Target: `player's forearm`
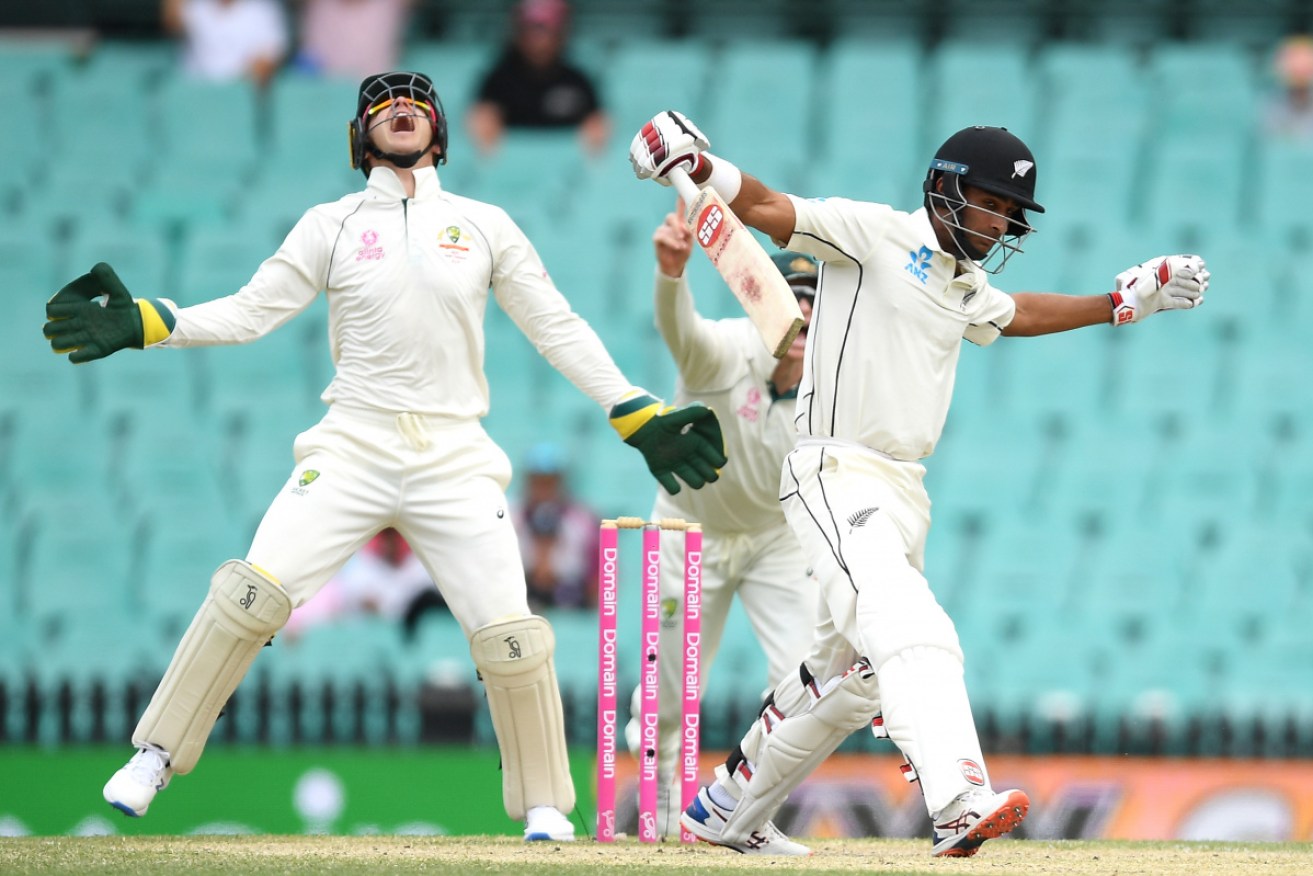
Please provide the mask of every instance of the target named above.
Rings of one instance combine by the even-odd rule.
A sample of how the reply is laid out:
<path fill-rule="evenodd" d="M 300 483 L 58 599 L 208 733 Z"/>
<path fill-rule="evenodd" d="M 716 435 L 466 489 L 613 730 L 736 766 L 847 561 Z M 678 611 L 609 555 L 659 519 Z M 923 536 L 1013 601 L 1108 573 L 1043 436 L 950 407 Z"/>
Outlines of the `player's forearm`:
<path fill-rule="evenodd" d="M 795 209 L 791 200 L 784 194 L 771 189 L 756 178 L 743 172 L 738 193 L 727 203 L 743 223 L 763 232 L 783 247 L 791 237 L 796 225 Z M 715 162 L 724 160 L 712 155 L 703 155 L 702 167 L 692 178 L 700 185 L 707 182 L 715 173 Z"/>
<path fill-rule="evenodd" d="M 1012 296 L 1016 304 L 1016 313 L 1013 320 L 1003 330 L 1004 336 L 1036 336 L 1066 331 L 1089 326 L 1109 323 L 1111 316 L 1111 304 L 1107 295 L 1076 296 L 1050 293 L 1017 293 Z"/>

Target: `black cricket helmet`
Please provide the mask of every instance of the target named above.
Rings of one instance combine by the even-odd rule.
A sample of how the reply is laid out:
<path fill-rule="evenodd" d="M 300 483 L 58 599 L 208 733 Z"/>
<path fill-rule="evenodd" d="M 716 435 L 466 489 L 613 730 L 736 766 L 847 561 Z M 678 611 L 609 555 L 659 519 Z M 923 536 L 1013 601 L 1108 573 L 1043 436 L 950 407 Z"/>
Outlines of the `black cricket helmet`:
<path fill-rule="evenodd" d="M 771 260 L 780 271 L 796 295 L 807 295 L 814 298 L 818 280 L 819 268 L 818 261 L 809 255 L 792 251 L 782 251 L 771 256 Z"/>
<path fill-rule="evenodd" d="M 1034 156 L 1024 142 L 1003 127 L 973 126 L 957 132 L 947 139 L 935 154 L 923 185 L 926 208 L 935 201 L 949 208 L 949 217 L 945 220 L 954 230 L 955 237 L 967 256 L 977 260 L 988 256 L 965 238 L 969 233 L 960 224 L 959 212 L 966 204 L 962 186 L 972 186 L 1016 201 L 1020 208 L 1010 217 L 1006 235 L 1020 240 L 1035 229 L 1026 221 L 1025 210 L 1043 213 L 1045 208 L 1035 200 L 1036 170 Z M 1021 249 L 1014 244 L 1002 244 L 1006 252 L 1003 260 Z M 944 179 L 943 191 L 937 191 L 936 182 Z"/>
<path fill-rule="evenodd" d="M 364 165 L 366 153 L 389 160 L 403 167 L 413 166 L 424 154 L 436 148 L 438 152 L 436 163 L 445 164 L 447 154 L 447 121 L 442 104 L 431 79 L 420 72 L 397 71 L 369 76 L 362 81 L 359 87 L 356 114 L 350 121 L 348 129 L 351 167 L 368 172 Z M 391 105 L 392 101 L 403 97 L 409 99 L 420 111 L 428 114 L 433 130 L 433 138 L 427 149 L 405 155 L 383 153 L 369 141 L 370 117 Z"/>

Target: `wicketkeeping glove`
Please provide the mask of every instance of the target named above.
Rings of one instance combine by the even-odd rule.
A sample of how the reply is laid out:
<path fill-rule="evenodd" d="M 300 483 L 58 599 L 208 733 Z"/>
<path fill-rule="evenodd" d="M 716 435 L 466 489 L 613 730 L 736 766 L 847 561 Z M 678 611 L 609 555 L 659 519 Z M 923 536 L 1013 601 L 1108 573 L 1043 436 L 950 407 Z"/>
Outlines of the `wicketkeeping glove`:
<path fill-rule="evenodd" d="M 657 114 L 635 135 L 630 148 L 630 162 L 639 179 L 653 179 L 664 185 L 671 185 L 667 175 L 673 167 L 682 165 L 691 175 L 700 163 L 700 153 L 709 149 L 709 139 L 680 112 L 669 110 Z"/>
<path fill-rule="evenodd" d="M 1210 277 L 1203 258 L 1197 255 L 1180 254 L 1155 258 L 1123 271 L 1116 276 L 1115 291 L 1109 294 L 1113 307 L 1111 323 L 1115 326 L 1138 322 L 1161 310 L 1187 309 L 1202 305 Z"/>
<path fill-rule="evenodd" d="M 172 333 L 176 319 L 168 305 L 161 299 L 133 299 L 111 267 L 103 262 L 63 287 L 47 302 L 44 334 L 56 353 L 69 353 L 70 362 L 82 363 L 105 357 L 123 348 L 141 349 L 164 340 Z"/>
<path fill-rule="evenodd" d="M 719 478 L 719 469 L 727 463 L 722 431 L 715 412 L 699 403 L 677 408 L 667 405 L 644 392 L 615 404 L 609 415 L 610 423 L 626 443 L 638 449 L 643 455 L 650 471 L 670 494 L 677 494 L 681 488 L 676 475 L 695 490 Z"/>

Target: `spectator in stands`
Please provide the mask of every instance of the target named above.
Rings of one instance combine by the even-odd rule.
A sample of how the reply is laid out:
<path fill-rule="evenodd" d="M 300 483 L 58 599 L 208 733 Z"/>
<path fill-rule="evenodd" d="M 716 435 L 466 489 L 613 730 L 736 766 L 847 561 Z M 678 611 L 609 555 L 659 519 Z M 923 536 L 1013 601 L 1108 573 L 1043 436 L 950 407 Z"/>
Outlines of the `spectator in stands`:
<path fill-rule="evenodd" d="M 530 606 L 536 613 L 550 607 L 581 608 L 596 604 L 599 518 L 593 511 L 570 495 L 566 483 L 567 474 L 564 453 L 557 444 L 541 443 L 530 449 L 523 467 L 525 479 L 522 499 L 513 506 L 512 514 L 524 562 Z"/>
<path fill-rule="evenodd" d="M 477 148 L 484 154 L 494 151 L 506 128 L 559 129 L 576 127 L 587 150 L 594 155 L 602 150 L 609 134 L 609 123 L 591 78 L 565 58 L 570 10 L 566 0 L 521 0 L 514 12 L 512 39 L 481 83 L 466 121 Z"/>
<path fill-rule="evenodd" d="M 1287 38 L 1279 46 L 1274 58 L 1274 69 L 1281 89 L 1270 97 L 1265 108 L 1264 125 L 1266 135 L 1279 139 L 1298 140 L 1313 144 L 1313 36 L 1296 35 Z"/>
<path fill-rule="evenodd" d="M 266 85 L 282 64 L 288 49 L 289 39 L 287 24 L 282 7 L 276 0 L 163 0 L 162 14 L 165 31 L 183 40 L 183 69 L 189 75 L 206 80 L 225 81 L 245 78 L 262 87 Z"/>
<path fill-rule="evenodd" d="M 299 50 L 295 59 L 297 70 L 332 77 L 362 78 L 382 70 L 395 69 L 412 10 L 414 0 L 295 0 L 299 7 Z"/>
<path fill-rule="evenodd" d="M 446 611 L 446 606 L 433 581 L 402 535 L 391 526 L 380 532 L 355 554 L 315 597 L 294 610 L 283 632 L 292 640 L 309 628 L 349 615 L 374 614 L 399 622 L 405 639 L 412 640 L 423 612 L 434 609 Z"/>

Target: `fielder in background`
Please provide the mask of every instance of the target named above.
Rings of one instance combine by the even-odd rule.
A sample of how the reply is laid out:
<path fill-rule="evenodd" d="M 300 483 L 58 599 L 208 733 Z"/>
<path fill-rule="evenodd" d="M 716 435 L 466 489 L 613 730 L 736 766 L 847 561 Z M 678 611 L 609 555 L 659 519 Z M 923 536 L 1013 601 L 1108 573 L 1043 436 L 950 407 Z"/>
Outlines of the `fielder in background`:
<path fill-rule="evenodd" d="M 684 273 L 694 243 L 679 206 L 653 234 L 657 264 L 655 284 L 655 322 L 678 367 L 676 404 L 702 403 L 720 412 L 727 453 L 733 460 L 714 487 L 672 496 L 658 493 L 650 519 L 679 518 L 703 522 L 701 631 L 703 687 L 718 648 L 735 594 L 739 597 L 767 659 L 767 681 L 770 688 L 799 665 L 812 639 L 810 624 L 798 622 L 815 616 L 818 594 L 797 541 L 784 519 L 777 493 L 780 465 L 796 439 L 793 417 L 802 369 L 806 327 L 781 359 L 776 361 L 747 317 L 712 321 L 700 316 Z M 681 630 L 683 585 L 681 545 L 677 539 L 662 540 L 662 591 L 659 744 L 657 761 L 659 780 L 658 834 L 677 835 L 681 808 L 679 770 L 682 681 Z M 817 280 L 817 262 L 806 254 L 782 253 L 773 258 L 797 297 L 805 320 L 810 313 Z M 630 751 L 637 751 L 640 735 L 637 715 L 640 690 L 635 690 L 626 736 Z"/>
<path fill-rule="evenodd" d="M 274 330 L 326 293 L 335 375 L 322 396 L 329 407 L 324 419 L 294 441 L 295 468 L 267 510 L 245 558 L 224 561 L 132 737 L 138 752 L 104 787 L 105 800 L 129 815 L 143 815 L 159 790 L 195 766 L 218 715 L 262 647 L 357 550 L 382 529 L 392 526 L 410 543 L 463 628 L 484 684 L 502 759 L 504 804 L 509 817 L 525 821 L 524 839 L 572 840 L 575 792 L 568 768 L 550 625 L 529 611 L 523 567 L 504 492 L 512 474 L 509 460 L 479 424 L 489 407 L 482 322 L 490 293 L 551 364 L 604 409 L 624 441 L 640 449 L 657 481 L 672 492 L 714 481 L 725 460 L 717 417 L 706 407 L 671 408 L 626 381 L 591 328 L 570 309 L 523 233 L 501 209 L 443 191 L 435 166 L 447 157 L 446 119 L 432 82 L 423 74 L 396 71 L 364 79 L 350 126 L 351 163 L 368 177 L 364 191 L 309 209 L 245 287 L 229 296 L 182 309 L 165 299 L 132 298 L 110 266 L 102 263 L 60 290 L 47 305 L 46 337 L 74 362 L 89 362 L 124 348 L 187 347 L 250 342 Z"/>
<path fill-rule="evenodd" d="M 707 137 L 679 113 L 663 111 L 634 138 L 630 156 L 638 177 L 662 180 L 672 167 L 684 166 L 697 184 L 712 184 L 742 220 L 784 247 L 813 255 L 822 262 L 797 409 L 798 441 L 782 468 L 780 494 L 786 515 L 821 583 L 829 617 L 852 651 L 850 668 L 833 676 L 816 672 L 807 686 L 787 677 L 739 745 L 681 818 L 683 826 L 704 840 L 754 854 L 806 854 L 806 848 L 769 832 L 769 820 L 783 800 L 845 737 L 883 711 L 883 729 L 902 752 L 919 784 L 933 824 L 932 854 L 963 857 L 1021 824 L 1030 802 L 1023 790 L 994 791 L 985 765 L 964 684 L 963 657 L 954 625 L 936 600 L 922 571 L 931 511 L 920 460 L 932 454 L 947 415 L 962 338 L 986 346 L 1001 336 L 1033 336 L 1104 324 L 1126 326 L 1161 311 L 1200 305 L 1210 277 L 1201 258 L 1191 255 L 1162 256 L 1120 272 L 1110 293 L 1080 296 L 1045 293 L 1004 294 L 989 282 L 1031 231 L 1026 211 L 1044 212 L 1035 198 L 1035 157 L 1020 139 L 1002 128 L 967 127 L 945 140 L 928 166 L 923 207 L 909 214 L 886 205 L 836 198 L 807 200 L 772 190 L 723 159 L 709 155 Z"/>

